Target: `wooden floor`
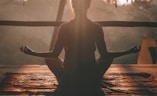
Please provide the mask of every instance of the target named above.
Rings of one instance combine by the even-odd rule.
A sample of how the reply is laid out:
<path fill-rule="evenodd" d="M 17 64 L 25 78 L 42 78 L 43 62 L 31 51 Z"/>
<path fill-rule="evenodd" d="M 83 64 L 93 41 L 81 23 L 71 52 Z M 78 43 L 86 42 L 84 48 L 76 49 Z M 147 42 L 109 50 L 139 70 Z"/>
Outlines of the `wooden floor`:
<path fill-rule="evenodd" d="M 127 64 L 123 65 L 119 64 L 112 64 L 112 65 L 104 76 L 104 78 L 102 84 L 102 89 L 106 95 L 104 96 L 157 96 L 157 65 L 155 64 Z M 56 78 L 54 76 L 50 71 L 46 65 L 33 65 L 29 64 L 31 65 L 18 66 L 20 65 L 14 65 L 8 66 L 0 65 L 0 96 L 52 96 L 57 84 Z"/>

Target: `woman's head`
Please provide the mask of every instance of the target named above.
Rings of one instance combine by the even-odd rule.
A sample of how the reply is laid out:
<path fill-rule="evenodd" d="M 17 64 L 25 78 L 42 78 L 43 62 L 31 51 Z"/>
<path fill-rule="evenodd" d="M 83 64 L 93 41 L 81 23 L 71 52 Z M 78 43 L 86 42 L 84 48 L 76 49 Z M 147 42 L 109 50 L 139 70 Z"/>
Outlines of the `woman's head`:
<path fill-rule="evenodd" d="M 92 0 L 71 0 L 73 7 L 78 6 L 83 6 L 87 8 L 89 8 L 91 1 Z"/>
<path fill-rule="evenodd" d="M 91 0 L 71 0 L 71 3 L 74 10 L 76 14 L 84 14 L 88 11 L 87 10 L 90 6 Z"/>

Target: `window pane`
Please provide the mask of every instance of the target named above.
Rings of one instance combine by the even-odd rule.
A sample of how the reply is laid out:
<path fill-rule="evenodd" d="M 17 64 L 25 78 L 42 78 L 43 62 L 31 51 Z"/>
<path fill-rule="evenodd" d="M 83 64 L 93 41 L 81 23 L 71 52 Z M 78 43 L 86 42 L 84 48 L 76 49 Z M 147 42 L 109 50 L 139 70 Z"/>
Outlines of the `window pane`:
<path fill-rule="evenodd" d="M 33 27 L 5 26 L 0 26 L 0 51 L 1 54 L 0 59 L 0 64 L 45 64 L 44 59 L 39 58 L 31 56 L 24 55 L 21 51 L 20 53 L 19 47 L 22 45 L 27 45 L 31 47 L 33 49 L 37 51 L 48 51 L 50 46 L 50 42 L 52 38 L 53 30 L 55 28 L 51 27 Z M 0 20 L 4 20 L 29 21 L 55 21 L 56 17 L 57 10 L 59 5 L 59 0 L 27 0 L 27 2 L 23 2 L 23 0 L 0 0 Z"/>
<path fill-rule="evenodd" d="M 0 26 L 0 51 L 1 55 L 0 60 L 0 64 L 45 64 L 44 59 L 36 57 L 30 56 L 25 55 L 19 51 L 19 47 L 22 45 L 27 45 L 31 47 L 33 49 L 37 51 L 47 51 L 49 50 L 53 32 L 54 27 L 34 27 L 4 26 Z M 0 0 L 0 20 L 5 20 L 28 21 L 55 21 L 56 19 L 58 9 L 60 0 Z M 157 2 L 155 2 L 151 3 L 151 6 L 144 5 L 144 6 L 140 4 L 134 3 L 132 5 L 122 6 L 115 7 L 115 4 L 109 4 L 103 1 L 106 1 L 104 0 L 92 0 L 91 8 L 89 9 L 88 13 L 88 17 L 93 21 L 147 21 L 156 22 L 157 20 L 157 11 L 156 13 L 157 6 Z M 157 28 L 148 28 L 144 27 L 140 28 L 134 27 L 103 27 L 104 31 L 104 35 L 108 50 L 111 51 L 123 51 L 137 45 L 140 45 L 142 40 L 143 36 L 147 35 L 153 37 L 156 41 L 157 39 Z M 136 63 L 136 61 L 138 54 L 133 54 L 128 56 L 124 56 L 119 59 L 114 61 L 114 63 Z M 73 15 L 71 9 L 70 4 L 66 4 L 63 17 L 63 21 L 68 21 L 72 19 Z"/>

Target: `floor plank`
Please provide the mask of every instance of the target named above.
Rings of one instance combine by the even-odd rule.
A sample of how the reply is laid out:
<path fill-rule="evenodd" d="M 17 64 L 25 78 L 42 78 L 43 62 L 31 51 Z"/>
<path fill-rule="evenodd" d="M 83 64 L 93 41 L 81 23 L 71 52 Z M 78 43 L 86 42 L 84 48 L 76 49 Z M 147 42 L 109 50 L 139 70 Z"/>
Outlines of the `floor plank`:
<path fill-rule="evenodd" d="M 157 94 L 157 71 L 156 73 L 157 65 L 155 64 L 124 64 L 126 65 L 118 64 L 112 64 L 111 66 L 105 75 L 102 84 L 102 89 L 103 89 L 106 96 L 156 96 Z M 31 64 L 23 66 L 16 65 L 12 65 L 8 66 L 0 65 L 0 79 L 1 83 L 0 90 L 0 96 L 27 96 L 31 95 L 38 96 L 38 95 L 43 96 L 51 96 L 56 87 L 57 83 L 55 76 L 52 74 L 46 65 L 34 65 Z M 5 77 L 8 76 L 7 78 Z"/>

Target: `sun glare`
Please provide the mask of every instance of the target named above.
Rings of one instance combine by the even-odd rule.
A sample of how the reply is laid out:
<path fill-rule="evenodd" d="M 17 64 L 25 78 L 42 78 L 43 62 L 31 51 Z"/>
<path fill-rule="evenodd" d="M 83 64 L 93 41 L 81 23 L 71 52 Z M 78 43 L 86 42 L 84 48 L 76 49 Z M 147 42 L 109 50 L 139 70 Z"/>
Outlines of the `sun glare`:
<path fill-rule="evenodd" d="M 135 0 L 102 0 L 107 3 L 116 4 L 120 6 L 124 5 L 128 5 L 132 4 Z"/>
<path fill-rule="evenodd" d="M 118 0 L 117 4 L 118 2 L 118 5 L 127 5 L 132 3 L 134 1 L 132 0 Z"/>

